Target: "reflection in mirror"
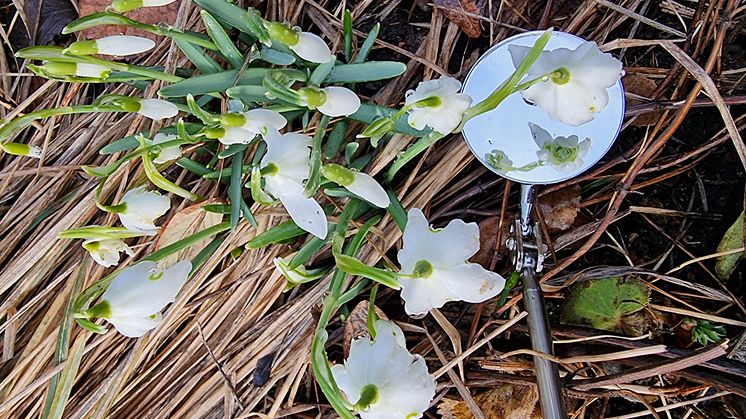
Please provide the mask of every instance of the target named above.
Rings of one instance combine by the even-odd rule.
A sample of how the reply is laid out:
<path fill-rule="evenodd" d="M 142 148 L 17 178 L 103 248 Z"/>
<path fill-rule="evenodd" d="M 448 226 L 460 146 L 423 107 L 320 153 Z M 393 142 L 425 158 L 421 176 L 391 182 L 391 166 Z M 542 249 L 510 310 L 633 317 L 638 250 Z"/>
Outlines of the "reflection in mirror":
<path fill-rule="evenodd" d="M 624 110 L 624 92 L 620 81 L 621 63 L 609 54 L 600 52 L 596 44 L 566 33 L 553 32 L 542 54 L 521 83 L 522 93 L 509 95 L 495 110 L 480 115 L 465 123 L 463 134 L 471 150 L 481 163 L 497 174 L 523 184 L 547 184 L 559 182 L 577 176 L 599 161 L 611 146 L 621 126 Z M 512 74 L 531 46 L 541 36 L 541 32 L 530 32 L 511 37 L 496 45 L 482 56 L 468 74 L 464 83 L 463 92 L 471 96 L 475 103 L 482 100 Z"/>

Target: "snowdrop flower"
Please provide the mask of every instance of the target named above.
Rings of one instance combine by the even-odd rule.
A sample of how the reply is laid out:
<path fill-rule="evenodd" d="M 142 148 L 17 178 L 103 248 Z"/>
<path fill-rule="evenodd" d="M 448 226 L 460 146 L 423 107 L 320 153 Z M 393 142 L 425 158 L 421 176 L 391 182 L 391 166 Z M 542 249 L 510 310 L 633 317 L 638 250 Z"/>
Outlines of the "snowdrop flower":
<path fill-rule="evenodd" d="M 303 182 L 309 177 L 310 167 L 310 148 L 311 138 L 302 134 L 292 133 L 281 134 L 276 130 L 270 129 L 264 138 L 267 145 L 267 152 L 261 160 L 262 173 L 267 173 L 262 177 L 265 179 L 267 191 L 281 202 L 294 222 L 301 228 L 320 238 L 324 238 L 327 234 L 327 219 L 320 205 L 312 198 L 306 196 Z"/>
<path fill-rule="evenodd" d="M 160 120 L 170 118 L 176 116 L 178 113 L 178 107 L 174 104 L 168 101 L 159 99 L 140 99 L 129 102 L 125 105 L 127 111 L 134 112 L 153 120 Z"/>
<path fill-rule="evenodd" d="M 287 125 L 287 120 L 279 113 L 275 111 L 266 109 L 253 109 L 246 112 L 225 114 L 221 116 L 221 121 L 222 135 L 217 139 L 222 143 L 226 145 L 235 144 L 247 144 L 258 135 L 264 135 L 268 128 L 279 130 L 283 128 Z"/>
<path fill-rule="evenodd" d="M 321 37 L 312 33 L 292 29 L 286 25 L 276 22 L 265 22 L 265 26 L 271 38 L 287 46 L 302 59 L 316 63 L 325 63 L 335 59 L 328 46 Z"/>
<path fill-rule="evenodd" d="M 83 77 L 87 78 L 106 79 L 111 72 L 109 67 L 93 64 L 84 63 L 62 62 L 48 62 L 42 67 L 46 72 L 52 75 L 60 77 L 71 76 Z"/>
<path fill-rule="evenodd" d="M 114 279 L 102 296 L 102 302 L 81 314 L 87 317 L 98 317 L 106 319 L 111 324 L 124 336 L 136 338 L 158 326 L 162 319 L 161 310 L 168 304 L 174 301 L 177 294 L 188 278 L 192 266 L 190 261 L 183 261 L 175 264 L 165 270 L 158 269 L 156 262 L 144 261 L 123 269 Z"/>
<path fill-rule="evenodd" d="M 136 36 L 120 35 L 115 35 L 93 40 L 87 40 L 74 42 L 62 52 L 77 55 L 90 55 L 99 54 L 117 56 L 124 56 L 137 54 L 148 51 L 155 46 L 155 42 L 150 39 Z"/>
<path fill-rule="evenodd" d="M 349 89 L 337 86 L 330 86 L 325 88 L 307 87 L 298 90 L 303 104 L 311 109 L 315 109 L 323 114 L 331 117 L 348 116 L 358 111 L 361 105 L 361 101 L 357 95 Z"/>
<path fill-rule="evenodd" d="M 454 78 L 448 77 L 443 77 L 439 79 L 420 82 L 416 89 L 407 91 L 405 97 L 405 106 L 410 108 L 408 112 L 408 123 L 415 128 L 421 130 L 428 126 L 442 134 L 449 134 L 458 127 L 462 120 L 463 114 L 469 107 L 472 100 L 470 96 L 458 92 L 461 88 L 461 82 Z"/>
<path fill-rule="evenodd" d="M 388 195 L 381 185 L 369 175 L 364 173 L 356 172 L 336 164 L 325 164 L 321 169 L 323 176 L 332 181 L 344 187 L 351 192 L 378 207 L 382 208 L 386 208 L 390 205 L 390 200 Z"/>
<path fill-rule="evenodd" d="M 403 236 L 403 246 L 398 255 L 398 260 L 401 265 L 400 280 L 402 289 L 401 296 L 405 302 L 405 311 L 411 316 L 424 315 L 434 308 L 440 308 L 448 301 L 462 301 L 477 303 L 485 301 L 501 292 L 505 283 L 504 278 L 498 274 L 484 269 L 481 265 L 467 262 L 480 248 L 479 229 L 475 223 L 467 223 L 457 219 L 450 222 L 444 229 L 436 230 L 429 227 L 428 222 L 420 209 L 412 208 L 408 213 L 408 220 Z"/>
<path fill-rule="evenodd" d="M 501 150 L 495 149 L 491 152 L 486 154 L 485 158 L 488 164 L 499 172 L 508 172 L 514 168 L 512 160 L 508 158 L 508 156 Z"/>
<path fill-rule="evenodd" d="M 120 13 L 125 12 L 143 7 L 155 7 L 167 5 L 174 2 L 176 0 L 113 0 L 111 4 L 111 9 L 115 11 Z"/>
<path fill-rule="evenodd" d="M 542 52 L 527 74 L 529 80 L 547 76 L 546 80 L 532 85 L 520 93 L 524 98 L 542 108 L 553 118 L 565 123 L 576 126 L 591 121 L 596 113 L 604 109 L 609 101 L 607 89 L 617 83 L 622 73 L 622 63 L 610 54 L 601 52 L 595 42 L 586 42 L 573 49 L 562 48 Z M 530 51 L 529 47 L 510 45 L 509 50 L 514 66 L 517 68 Z"/>
<path fill-rule="evenodd" d="M 154 163 L 158 164 L 162 164 L 179 159 L 182 154 L 181 148 L 178 146 L 170 146 L 161 148 L 157 156 L 153 161 Z M 153 144 L 155 145 L 175 140 L 179 138 L 178 135 L 172 134 L 157 133 L 153 139 Z"/>
<path fill-rule="evenodd" d="M 582 158 L 587 154 L 591 144 L 591 139 L 587 138 L 580 143 L 577 135 L 572 135 L 568 137 L 552 137 L 551 134 L 536 124 L 529 123 L 533 138 L 540 149 L 537 153 L 538 158 L 542 163 L 547 163 L 560 172 L 570 172 L 580 167 L 584 162 Z"/>
<path fill-rule="evenodd" d="M 0 143 L 0 149 L 6 153 L 13 155 L 22 156 L 40 159 L 42 154 L 42 149 L 39 147 L 21 143 L 10 142 L 8 143 Z"/>
<path fill-rule="evenodd" d="M 373 341 L 367 336 L 352 341 L 348 357 L 344 363 L 332 366 L 331 371 L 335 381 L 349 402 L 363 419 L 420 418 L 429 405 L 435 394 L 435 380 L 428 372 L 424 358 L 418 355 L 413 355 L 406 349 L 403 333 L 400 328 L 393 323 L 385 320 L 377 320 L 374 325 L 376 336 Z"/>
<path fill-rule="evenodd" d="M 119 262 L 121 252 L 125 252 L 130 257 L 134 256 L 134 252 L 123 240 L 116 238 L 97 240 L 93 239 L 84 241 L 82 245 L 89 253 L 95 262 L 100 265 L 107 268 L 118 264 Z"/>
<path fill-rule="evenodd" d="M 169 198 L 155 191 L 148 191 L 145 185 L 126 191 L 121 200 L 121 204 L 124 204 L 124 211 L 117 213 L 122 224 L 129 230 L 140 232 L 146 235 L 155 235 L 160 227 L 155 227 L 154 220 L 165 214 L 170 208 L 170 202 Z"/>

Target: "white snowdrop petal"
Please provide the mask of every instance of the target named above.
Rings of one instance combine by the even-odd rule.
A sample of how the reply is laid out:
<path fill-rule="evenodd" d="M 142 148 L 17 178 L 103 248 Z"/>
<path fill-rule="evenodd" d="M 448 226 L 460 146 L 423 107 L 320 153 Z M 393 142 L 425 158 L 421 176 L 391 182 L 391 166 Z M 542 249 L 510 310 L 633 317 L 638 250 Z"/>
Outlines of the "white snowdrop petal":
<path fill-rule="evenodd" d="M 248 144 L 258 133 L 246 130 L 242 128 L 232 127 L 224 128 L 224 132 L 222 137 L 218 139 L 221 143 L 225 145 L 240 144 Z"/>
<path fill-rule="evenodd" d="M 148 191 L 144 185 L 127 191 L 120 201 L 126 205 L 125 211 L 118 214 L 121 223 L 129 230 L 141 232 L 147 235 L 153 235 L 157 233 L 158 228 L 154 223 L 155 220 L 166 213 L 170 208 L 170 199 L 166 196 L 154 191 Z"/>
<path fill-rule="evenodd" d="M 176 160 L 181 157 L 182 153 L 180 146 L 172 146 L 168 147 L 162 148 L 156 157 L 153 161 L 157 164 L 163 164 L 172 161 Z M 178 136 L 174 134 L 169 134 L 157 133 L 153 139 L 153 144 L 158 144 L 178 139 Z"/>
<path fill-rule="evenodd" d="M 75 75 L 80 77 L 84 77 L 101 78 L 103 74 L 110 72 L 110 68 L 99 65 L 84 63 L 77 63 L 76 68 Z"/>
<path fill-rule="evenodd" d="M 405 304 L 405 312 L 410 316 L 420 316 L 425 315 L 434 308 L 440 308 L 447 302 L 455 300 L 449 289 L 444 286 L 440 281 L 431 281 L 432 278 L 417 278 L 413 279 L 409 278 L 400 278 L 401 288 L 401 297 Z"/>
<path fill-rule="evenodd" d="M 268 192 L 280 200 L 293 221 L 302 229 L 322 239 L 326 237 L 328 230 L 327 220 L 322 208 L 313 198 L 306 197 L 304 186 L 300 183 L 280 175 L 265 177 Z"/>
<path fill-rule="evenodd" d="M 142 318 L 161 311 L 165 306 L 173 301 L 181 288 L 188 278 L 191 267 L 191 261 L 183 261 L 175 264 L 165 270 L 160 270 L 154 262 L 145 261 L 124 269 L 117 275 L 102 296 L 111 306 L 111 317 L 124 318 Z"/>
<path fill-rule="evenodd" d="M 104 239 L 106 240 L 94 241 L 87 241 L 83 243 L 84 249 L 88 243 L 95 243 L 94 249 L 88 251 L 97 264 L 106 267 L 110 267 L 118 264 L 120 259 L 120 253 L 124 252 L 132 257 L 134 254 L 133 250 L 121 239 Z"/>
<path fill-rule="evenodd" d="M 160 120 L 170 118 L 176 116 L 178 113 L 178 107 L 174 104 L 168 101 L 159 99 L 139 99 L 140 109 L 136 112 L 148 118 L 155 120 Z"/>
<path fill-rule="evenodd" d="M 374 205 L 380 208 L 386 208 L 390 205 L 390 200 L 388 195 L 382 186 L 372 177 L 364 173 L 360 173 L 354 172 L 354 180 L 352 184 L 345 186 L 346 189 Z"/>
<path fill-rule="evenodd" d="M 113 325 L 119 333 L 127 337 L 134 338 L 138 338 L 156 327 L 161 323 L 163 318 L 159 312 L 151 316 L 133 317 L 115 317 L 107 318 L 106 321 Z"/>
<path fill-rule="evenodd" d="M 335 86 L 331 86 L 323 89 L 325 96 L 325 101 L 322 105 L 317 107 L 317 110 L 326 115 L 331 117 L 348 116 L 353 114 L 358 111 L 361 105 L 361 102 L 358 96 L 351 90 L 343 87 Z"/>
<path fill-rule="evenodd" d="M 289 45 L 289 48 L 304 60 L 317 63 L 325 63 L 334 58 L 329 47 L 323 39 L 317 35 L 307 32 L 300 32 L 299 35 L 298 43 L 294 45 Z"/>
<path fill-rule="evenodd" d="M 414 107 L 408 111 L 407 120 L 410 126 L 420 130 L 428 126 L 439 133 L 448 134 L 457 128 L 460 124 L 464 113 L 469 107 L 472 100 L 468 95 L 458 92 L 462 85 L 458 80 L 450 77 L 443 78 L 421 82 L 415 90 L 406 92 L 405 105 L 411 105 L 422 100 L 436 96 L 441 102 L 436 106 L 422 107 Z"/>
<path fill-rule="evenodd" d="M 505 280 L 501 275 L 484 269 L 481 265 L 473 263 L 468 263 L 445 270 L 436 270 L 430 279 L 437 278 L 456 300 L 472 303 L 480 303 L 492 298 L 498 294 L 503 290 L 505 284 Z"/>
<path fill-rule="evenodd" d="M 275 111 L 267 109 L 253 109 L 243 113 L 246 120 L 245 124 L 241 128 L 247 131 L 257 134 L 261 134 L 264 128 L 270 127 L 279 130 L 285 127 L 287 124 L 286 118 L 279 113 Z"/>
<path fill-rule="evenodd" d="M 156 7 L 160 6 L 167 5 L 174 2 L 176 0 L 143 0 L 143 7 Z"/>
<path fill-rule="evenodd" d="M 306 135 L 295 133 L 280 134 L 277 130 L 270 129 L 264 139 L 267 144 L 267 152 L 261 162 L 261 166 L 265 167 L 270 164 L 275 164 L 278 170 L 278 174 L 294 180 L 299 183 L 308 178 L 310 169 L 310 147 L 312 139 Z"/>
<path fill-rule="evenodd" d="M 137 54 L 148 51 L 155 46 L 155 42 L 150 39 L 136 36 L 122 35 L 114 35 L 95 40 L 97 51 L 100 54 L 118 56 L 123 56 Z"/>

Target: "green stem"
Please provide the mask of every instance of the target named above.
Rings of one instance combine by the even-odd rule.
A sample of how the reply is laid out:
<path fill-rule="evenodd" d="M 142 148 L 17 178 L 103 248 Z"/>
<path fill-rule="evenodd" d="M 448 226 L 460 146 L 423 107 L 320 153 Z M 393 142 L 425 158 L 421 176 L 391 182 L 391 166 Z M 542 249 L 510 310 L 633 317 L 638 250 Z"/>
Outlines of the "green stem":
<path fill-rule="evenodd" d="M 397 158 L 386 173 L 386 180 L 390 182 L 398 171 L 407 163 L 421 153 L 440 139 L 445 136 L 435 131 L 432 131 L 425 136 L 419 139 L 402 154 Z"/>
<path fill-rule="evenodd" d="M 527 73 L 531 67 L 536 61 L 546 45 L 553 30 L 549 29 L 537 40 L 523 61 L 509 78 L 489 96 L 482 101 L 471 107 L 465 112 L 461 123 L 453 133 L 461 132 L 465 124 L 471 119 L 481 114 L 496 108 L 504 99 L 514 92 L 520 81 Z"/>
<path fill-rule="evenodd" d="M 25 128 L 31 125 L 34 121 L 54 116 L 83 113 L 108 112 L 127 112 L 119 106 L 105 105 L 77 105 L 51 109 L 46 109 L 35 111 L 14 119 L 8 122 L 0 128 L 0 141 L 8 139 L 14 132 Z"/>

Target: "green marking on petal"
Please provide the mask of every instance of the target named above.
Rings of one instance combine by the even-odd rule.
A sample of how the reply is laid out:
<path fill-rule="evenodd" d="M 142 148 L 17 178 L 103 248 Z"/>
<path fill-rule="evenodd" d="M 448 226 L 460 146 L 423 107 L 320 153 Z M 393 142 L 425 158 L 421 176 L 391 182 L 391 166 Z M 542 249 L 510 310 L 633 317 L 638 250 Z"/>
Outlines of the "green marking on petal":
<path fill-rule="evenodd" d="M 361 395 L 359 400 L 354 406 L 356 410 L 361 411 L 367 410 L 370 406 L 378 401 L 380 397 L 378 389 L 374 384 L 368 384 L 363 387 L 361 391 Z"/>
<path fill-rule="evenodd" d="M 160 280 L 164 275 L 164 273 L 163 271 L 159 271 L 159 272 L 149 275 L 149 280 L 154 281 Z"/>
<path fill-rule="evenodd" d="M 554 83 L 559 85 L 563 85 L 569 82 L 571 77 L 570 70 L 565 67 L 559 67 L 552 72 L 550 78 Z"/>
<path fill-rule="evenodd" d="M 269 164 L 263 168 L 262 168 L 260 172 L 261 176 L 272 176 L 276 174 L 279 170 L 279 168 L 273 163 Z"/>
<path fill-rule="evenodd" d="M 427 278 L 431 276 L 433 272 L 433 267 L 431 263 L 426 260 L 420 260 L 416 262 L 412 275 L 412 276 L 418 278 Z"/>
<path fill-rule="evenodd" d="M 414 106 L 420 108 L 435 108 L 441 106 L 443 102 L 442 101 L 439 96 L 434 96 L 423 99 L 414 103 Z"/>

